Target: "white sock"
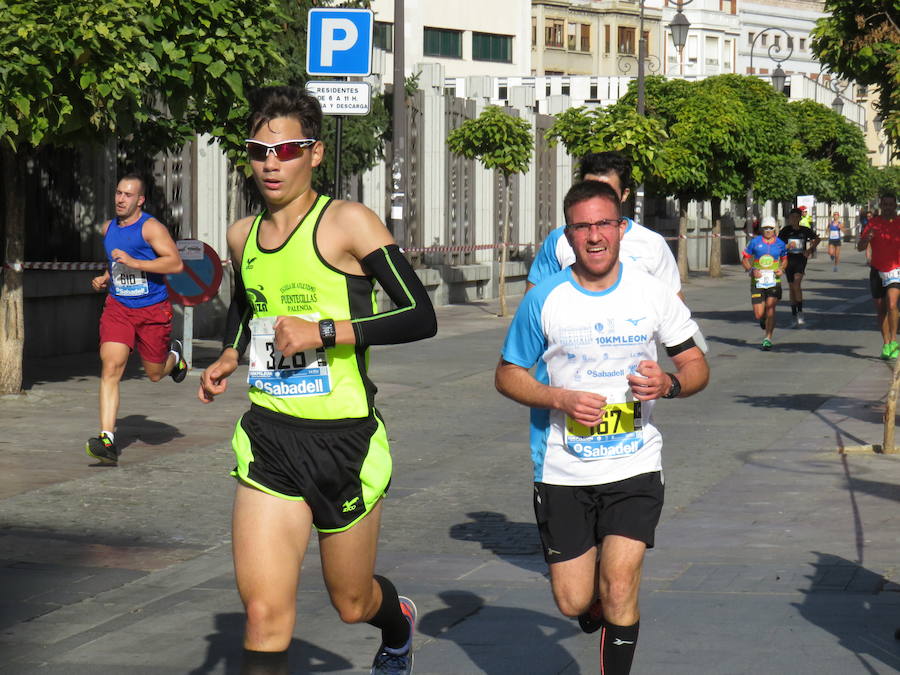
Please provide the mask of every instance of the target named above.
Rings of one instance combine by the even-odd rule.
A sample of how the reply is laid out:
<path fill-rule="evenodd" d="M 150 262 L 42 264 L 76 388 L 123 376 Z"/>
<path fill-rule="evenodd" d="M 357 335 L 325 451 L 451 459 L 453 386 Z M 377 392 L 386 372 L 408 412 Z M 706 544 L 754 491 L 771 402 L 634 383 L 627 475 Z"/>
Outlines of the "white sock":
<path fill-rule="evenodd" d="M 112 443 L 113 441 L 114 443 L 114 432 L 103 430 L 105 431 L 101 431 L 101 435 L 106 435 Z"/>

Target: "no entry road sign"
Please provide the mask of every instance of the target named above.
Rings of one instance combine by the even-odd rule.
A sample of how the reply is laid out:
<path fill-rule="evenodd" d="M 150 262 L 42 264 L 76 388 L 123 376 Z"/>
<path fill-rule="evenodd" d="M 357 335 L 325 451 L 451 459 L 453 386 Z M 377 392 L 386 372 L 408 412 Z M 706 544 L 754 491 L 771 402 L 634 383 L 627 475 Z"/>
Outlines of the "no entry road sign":
<path fill-rule="evenodd" d="M 189 239 L 177 241 L 177 246 L 185 267 L 181 273 L 166 276 L 166 283 L 169 290 L 171 301 L 189 307 L 208 301 L 217 294 L 223 275 L 221 260 L 213 248 L 201 241 Z"/>

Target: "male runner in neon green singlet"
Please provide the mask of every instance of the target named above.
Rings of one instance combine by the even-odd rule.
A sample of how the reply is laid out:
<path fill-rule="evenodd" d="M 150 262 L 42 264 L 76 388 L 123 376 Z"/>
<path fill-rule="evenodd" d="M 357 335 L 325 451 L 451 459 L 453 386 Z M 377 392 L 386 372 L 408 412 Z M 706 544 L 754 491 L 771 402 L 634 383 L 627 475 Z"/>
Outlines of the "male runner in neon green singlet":
<path fill-rule="evenodd" d="M 368 345 L 406 342 L 434 336 L 437 322 L 427 293 L 381 221 L 364 205 L 318 195 L 312 187 L 312 171 L 322 161 L 321 112 L 317 100 L 297 88 L 275 87 L 260 90 L 252 101 L 247 148 L 255 182 L 265 200 L 266 210 L 230 226 L 227 239 L 237 281 L 221 357 L 201 374 L 200 399 L 207 403 L 223 392 L 243 350 L 250 346 L 249 376 L 251 409 L 239 419 L 232 442 L 238 464 L 232 474 L 238 479 L 233 516 L 233 544 L 237 584 L 247 615 L 242 673 L 288 673 L 287 650 L 293 634 L 300 569 L 313 525 L 318 530 L 323 577 L 332 603 L 345 623 L 367 622 L 382 630 L 382 642 L 370 671 L 376 674 L 411 673 L 415 606 L 374 570 L 382 498 L 390 482 L 391 460 L 384 425 L 374 405 L 375 388 L 367 376 Z M 398 308 L 378 314 L 373 300 L 376 279 Z"/>

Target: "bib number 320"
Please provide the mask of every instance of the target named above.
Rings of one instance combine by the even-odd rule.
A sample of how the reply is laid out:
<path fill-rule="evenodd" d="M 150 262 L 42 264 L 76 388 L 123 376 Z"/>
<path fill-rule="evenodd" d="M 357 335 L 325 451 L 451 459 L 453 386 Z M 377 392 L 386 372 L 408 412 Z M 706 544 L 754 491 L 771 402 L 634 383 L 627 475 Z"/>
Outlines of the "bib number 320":
<path fill-rule="evenodd" d="M 287 356 L 275 347 L 274 328 L 275 317 L 261 317 L 251 320 L 251 338 L 248 377 L 248 382 L 254 387 L 274 396 L 285 398 L 328 395 L 331 391 L 331 382 L 327 356 L 325 348 L 312 349 Z M 302 316 L 303 319 L 315 320 L 315 317 Z"/>

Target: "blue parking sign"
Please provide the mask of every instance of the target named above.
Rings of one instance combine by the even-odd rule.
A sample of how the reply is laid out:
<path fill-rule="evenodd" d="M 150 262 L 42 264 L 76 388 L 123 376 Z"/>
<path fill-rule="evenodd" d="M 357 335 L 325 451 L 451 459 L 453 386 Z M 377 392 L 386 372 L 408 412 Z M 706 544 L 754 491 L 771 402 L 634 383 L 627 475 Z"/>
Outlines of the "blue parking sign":
<path fill-rule="evenodd" d="M 320 76 L 365 76 L 371 74 L 371 63 L 373 39 L 374 15 L 371 10 L 361 9 L 317 8 L 309 11 L 308 20 L 307 61 L 306 68 L 309 75 Z"/>

